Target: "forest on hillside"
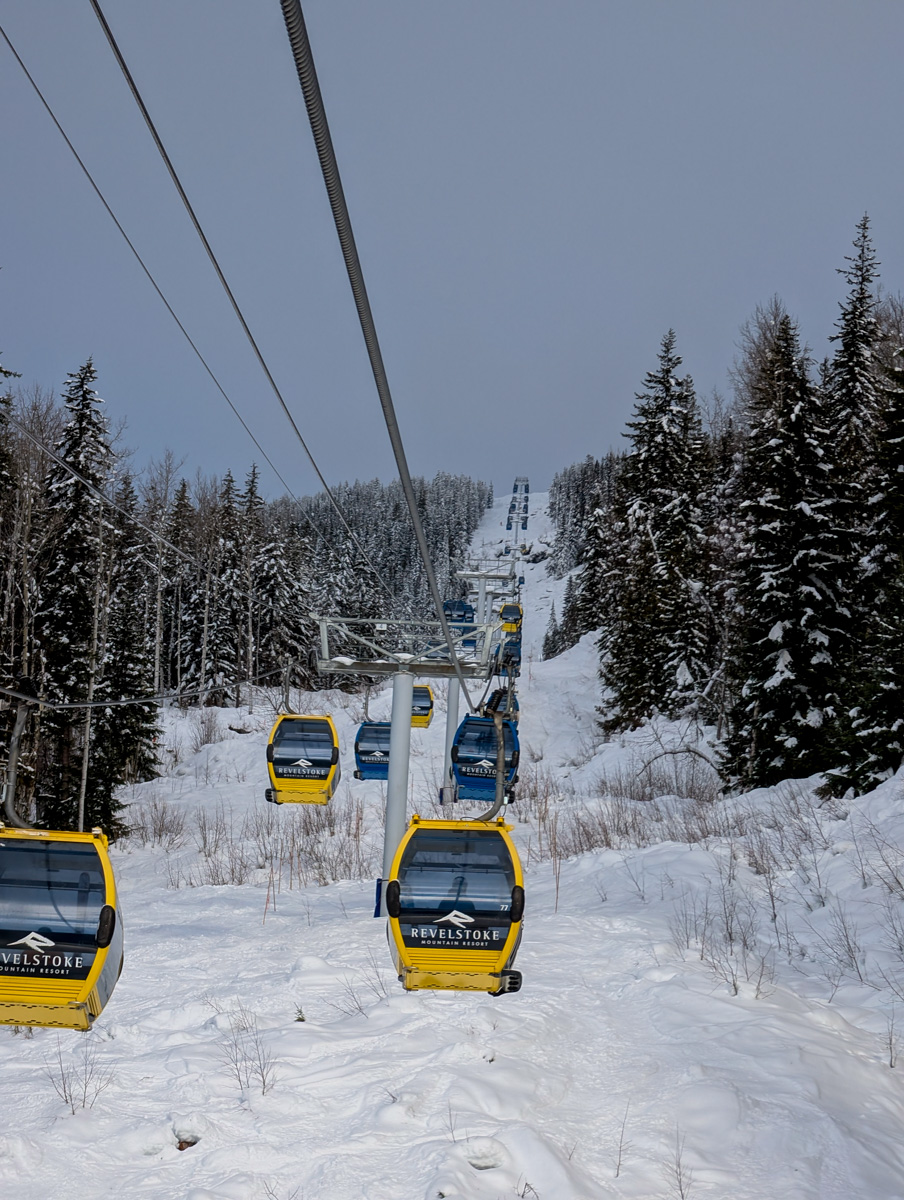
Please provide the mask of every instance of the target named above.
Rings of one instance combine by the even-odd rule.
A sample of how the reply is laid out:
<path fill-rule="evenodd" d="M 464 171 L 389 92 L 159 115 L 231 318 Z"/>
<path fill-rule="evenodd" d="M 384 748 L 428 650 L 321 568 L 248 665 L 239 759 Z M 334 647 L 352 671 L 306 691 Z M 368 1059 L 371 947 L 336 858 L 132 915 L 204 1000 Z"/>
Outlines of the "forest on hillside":
<path fill-rule="evenodd" d="M 551 568 L 560 575 L 570 572 L 562 613 L 551 615 L 543 655 L 555 656 L 590 631 L 597 632 L 602 690 L 599 719 L 610 735 L 637 727 L 655 717 L 689 718 L 714 730 L 724 782 L 733 790 L 772 785 L 785 778 L 824 774 L 827 794 L 861 793 L 901 767 L 904 746 L 904 298 L 879 292 L 879 264 L 865 215 L 840 275 L 846 286 L 828 354 L 819 360 L 801 343 L 797 322 L 778 298 L 758 309 L 742 329 L 729 402 L 715 397 L 704 415 L 690 375 L 683 372 L 674 331 L 663 336 L 656 366 L 646 376 L 627 429 L 628 451 L 578 463 L 555 476 L 549 504 L 558 531 Z"/>
<path fill-rule="evenodd" d="M 18 810 L 51 827 L 71 827 L 81 802 L 88 823 L 116 828 L 116 786 L 150 777 L 156 769 L 157 706 L 163 697 L 183 705 L 238 705 L 251 683 L 289 683 L 310 688 L 337 684 L 316 675 L 317 616 L 430 616 L 432 606 L 400 484 L 343 483 L 333 490 L 341 516 L 325 496 L 265 500 L 254 464 L 239 484 L 233 476 L 184 478 L 172 453 L 136 475 L 112 430 L 105 404 L 96 391 L 97 371 L 90 360 L 68 376 L 60 401 L 38 388 L 16 388 L 14 372 L 3 370 L 5 393 L 0 398 L 0 542 L 4 549 L 0 591 L 0 685 L 70 707 L 31 707 L 22 743 L 16 792 Z M 440 588 L 458 595 L 454 573 L 492 496 L 492 486 L 461 476 L 442 474 L 413 482 Z M 8 739 L 18 704 L 13 696 L 1 715 Z"/>

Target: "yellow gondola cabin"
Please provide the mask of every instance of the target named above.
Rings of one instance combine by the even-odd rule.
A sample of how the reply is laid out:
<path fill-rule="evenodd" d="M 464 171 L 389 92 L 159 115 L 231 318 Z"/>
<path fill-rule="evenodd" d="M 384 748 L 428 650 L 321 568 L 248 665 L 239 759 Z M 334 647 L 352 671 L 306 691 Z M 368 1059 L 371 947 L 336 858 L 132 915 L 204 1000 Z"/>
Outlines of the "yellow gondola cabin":
<path fill-rule="evenodd" d="M 399 977 L 406 990 L 432 989 L 487 992 L 497 995 L 521 989 L 521 973 L 511 969 L 520 942 L 524 907 L 523 871 L 506 822 L 422 820 L 415 814 L 397 850 L 386 889 L 389 939 Z"/>
<path fill-rule="evenodd" d="M 334 793 L 341 777 L 338 736 L 332 717 L 289 714 L 279 716 L 270 733 L 267 749 L 268 772 L 272 786 L 266 790 L 266 800 L 277 803 L 309 803 L 326 804 Z"/>
<path fill-rule="evenodd" d="M 517 633 L 521 630 L 523 618 L 523 610 L 520 604 L 512 602 L 508 602 L 501 607 L 500 614 L 500 618 L 504 632 L 513 633 Z"/>
<path fill-rule="evenodd" d="M 88 1030 L 112 994 L 123 964 L 123 931 L 106 837 L 98 828 L 89 833 L 15 829 L 0 824 L 0 1024 L 31 1025 Z"/>
<path fill-rule="evenodd" d="M 430 685 L 415 685 L 413 689 L 412 708 L 412 717 L 411 724 L 413 728 L 427 728 L 431 723 L 434 711 L 434 696 Z"/>

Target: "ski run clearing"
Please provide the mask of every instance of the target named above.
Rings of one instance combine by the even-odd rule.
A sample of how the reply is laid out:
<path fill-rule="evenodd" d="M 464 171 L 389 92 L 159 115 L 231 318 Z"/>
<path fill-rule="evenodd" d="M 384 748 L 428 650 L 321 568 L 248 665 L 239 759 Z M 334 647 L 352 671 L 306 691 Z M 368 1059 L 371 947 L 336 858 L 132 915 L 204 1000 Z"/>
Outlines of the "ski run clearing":
<path fill-rule="evenodd" d="M 666 753 L 684 745 L 708 754 L 704 732 L 663 724 L 605 743 L 596 731 L 597 663 L 592 637 L 548 663 L 538 653 L 552 604 L 565 590 L 540 563 L 525 565 L 520 798 L 509 812 L 526 870 L 527 911 L 520 955 L 523 990 L 507 997 L 402 992 L 391 966 L 384 923 L 371 915 L 380 860 L 382 783 L 354 781 L 352 749 L 363 698 L 339 693 L 293 696 L 304 712 L 333 712 L 342 742 L 343 783 L 329 809 L 265 804 L 265 745 L 278 695 L 259 691 L 248 708 L 165 713 L 161 778 L 129 790 L 135 834 L 112 850 L 126 927 L 126 966 L 113 998 L 91 1033 L 0 1030 L 0 1195 L 21 1200 L 116 1197 L 138 1200 L 497 1200 L 509 1199 L 886 1200 L 904 1197 L 904 981 L 904 788 L 899 776 L 859 800 L 819 802 L 806 779 L 723 801 L 702 756 Z M 446 715 L 442 684 L 431 729 L 412 731 L 411 810 L 435 817 Z M 495 554 L 503 539 L 508 496 L 489 510 L 474 542 L 474 555 Z M 538 554 L 550 537 L 542 494 L 532 494 L 528 532 L 512 534 Z M 389 687 L 371 699 L 370 718 L 389 719 Z"/>

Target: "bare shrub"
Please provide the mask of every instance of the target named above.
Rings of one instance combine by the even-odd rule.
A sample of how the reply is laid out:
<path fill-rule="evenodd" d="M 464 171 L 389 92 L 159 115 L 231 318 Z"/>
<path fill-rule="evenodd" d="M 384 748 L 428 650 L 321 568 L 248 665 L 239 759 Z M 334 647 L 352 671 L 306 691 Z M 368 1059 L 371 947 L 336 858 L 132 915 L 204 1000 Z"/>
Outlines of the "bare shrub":
<path fill-rule="evenodd" d="M 628 1116 L 630 1105 L 630 1100 L 625 1105 L 625 1111 L 620 1125 L 616 1153 L 614 1177 L 619 1178 L 626 1153 L 632 1148 L 631 1143 L 626 1140 L 626 1129 Z"/>
<path fill-rule="evenodd" d="M 888 949 L 894 952 L 900 959 L 904 960 L 904 913 L 899 900 L 892 895 L 888 895 L 884 899 L 883 909 L 881 919 L 884 936 L 883 940 Z"/>
<path fill-rule="evenodd" d="M 253 846 L 252 855 L 255 859 L 257 868 L 273 870 L 278 867 L 283 839 L 283 832 L 276 807 L 271 805 L 255 808 L 246 814 L 242 824 L 241 837 Z"/>
<path fill-rule="evenodd" d="M 203 747 L 223 740 L 223 734 L 220 726 L 218 711 L 215 707 L 202 707 L 194 711 L 191 735 L 191 744 L 193 753 L 198 753 Z"/>
<path fill-rule="evenodd" d="M 231 841 L 232 826 L 231 813 L 228 820 L 223 804 L 218 804 L 213 811 L 202 808 L 197 810 L 194 839 L 200 853 L 206 858 L 213 858 L 218 856 L 226 844 Z"/>
<path fill-rule="evenodd" d="M 229 1025 L 220 1045 L 220 1055 L 229 1073 L 242 1093 L 246 1092 L 255 1080 L 263 1096 L 274 1087 L 277 1080 L 274 1057 L 266 1044 L 259 1028 L 255 1014 L 240 1002 L 227 1013 Z"/>
<path fill-rule="evenodd" d="M 170 805 L 165 799 L 155 797 L 143 804 L 130 806 L 128 837 L 138 842 L 143 846 L 159 846 L 169 849 L 176 849 L 184 844 L 186 814 L 184 809 Z"/>
<path fill-rule="evenodd" d="M 677 949 L 682 952 L 698 946 L 702 959 L 709 940 L 710 930 L 713 920 L 713 914 L 710 908 L 710 895 L 708 891 L 700 898 L 694 893 L 683 895 L 674 902 L 673 915 L 668 924 Z"/>
<path fill-rule="evenodd" d="M 287 874 L 290 888 L 296 881 L 301 887 L 313 883 L 321 885 L 340 880 L 372 878 L 377 868 L 377 848 L 365 838 L 366 828 L 364 805 L 361 800 L 334 800 L 327 806 L 304 805 L 286 825 L 279 851 L 279 875 Z"/>
<path fill-rule="evenodd" d="M 519 769 L 518 802 L 519 812 L 542 823 L 548 818 L 550 807 L 573 794 L 573 790 L 564 788 L 561 780 L 552 769 L 533 764 Z"/>
<path fill-rule="evenodd" d="M 665 1173 L 674 1195 L 680 1200 L 686 1200 L 690 1197 L 693 1184 L 693 1171 L 684 1163 L 685 1136 L 676 1125 L 674 1151 L 667 1165 Z"/>
<path fill-rule="evenodd" d="M 807 922 L 808 926 L 827 957 L 829 963 L 839 971 L 857 978 L 860 983 L 867 983 L 861 967 L 863 952 L 859 937 L 858 927 L 849 915 L 844 905 L 840 902 L 830 911 L 829 932 L 824 935 Z"/>
<path fill-rule="evenodd" d="M 68 1106 L 73 1115 L 80 1109 L 93 1107 L 101 1093 L 113 1082 L 113 1071 L 102 1067 L 95 1039 L 86 1034 L 82 1037 L 80 1047 L 70 1056 L 64 1056 L 60 1035 L 56 1040 L 56 1052 L 49 1058 L 44 1058 L 45 1074 L 62 1102 Z"/>
<path fill-rule="evenodd" d="M 712 766 L 701 757 L 688 751 L 662 752 L 644 764 L 633 763 L 612 773 L 604 773 L 600 779 L 600 793 L 640 802 L 649 802 L 664 797 L 672 797 L 712 804 L 721 798 L 721 786 L 718 774 Z"/>
<path fill-rule="evenodd" d="M 350 975 L 343 976 L 341 991 L 337 1000 L 329 1002 L 331 1007 L 346 1016 L 361 1015 L 367 1019 L 368 1015 L 364 997 L 355 980 Z"/>
<path fill-rule="evenodd" d="M 890 842 L 872 822 L 867 822 L 868 839 L 871 845 L 873 853 L 871 859 L 874 872 L 890 894 L 904 897 L 904 852 L 897 846 Z M 877 858 L 881 866 L 875 864 Z"/>

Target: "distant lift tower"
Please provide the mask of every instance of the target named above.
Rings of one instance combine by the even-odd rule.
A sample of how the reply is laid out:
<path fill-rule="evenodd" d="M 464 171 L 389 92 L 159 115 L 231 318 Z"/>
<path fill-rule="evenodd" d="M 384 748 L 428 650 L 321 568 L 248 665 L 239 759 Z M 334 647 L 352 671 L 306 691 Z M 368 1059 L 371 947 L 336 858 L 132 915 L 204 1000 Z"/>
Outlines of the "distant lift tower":
<path fill-rule="evenodd" d="M 496 559 L 484 564 L 473 564 L 470 569 L 456 571 L 456 577 L 467 581 L 472 589 L 477 591 L 477 602 L 475 606 L 475 615 L 478 621 L 487 625 L 491 620 L 492 595 L 504 595 L 514 597 L 517 593 L 517 580 L 516 565 L 513 560 L 503 564 Z M 494 589 L 488 588 L 487 584 L 497 584 L 502 586 Z"/>

